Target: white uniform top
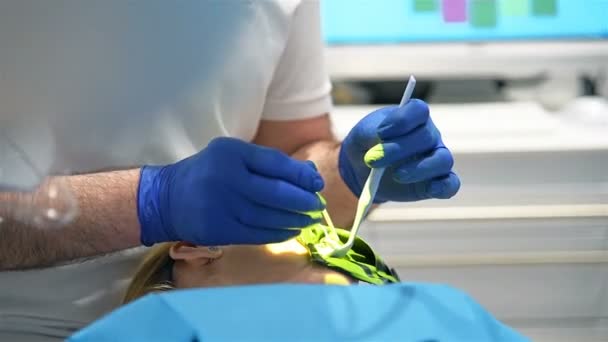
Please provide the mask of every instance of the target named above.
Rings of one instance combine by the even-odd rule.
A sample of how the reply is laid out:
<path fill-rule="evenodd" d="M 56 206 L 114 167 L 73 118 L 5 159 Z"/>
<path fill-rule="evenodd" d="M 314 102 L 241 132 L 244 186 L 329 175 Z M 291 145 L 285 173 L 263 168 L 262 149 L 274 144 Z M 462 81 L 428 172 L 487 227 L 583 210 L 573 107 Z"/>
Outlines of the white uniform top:
<path fill-rule="evenodd" d="M 32 185 L 34 174 L 58 171 L 83 172 L 148 164 L 161 164 L 174 162 L 197 152 L 213 137 L 227 135 L 252 140 L 260 119 L 287 120 L 313 117 L 331 110 L 330 85 L 323 62 L 318 1 L 308 0 L 186 0 L 177 2 L 161 0 L 133 1 L 115 0 L 71 1 L 13 0 L 0 3 L 0 152 L 10 151 L 16 144 L 27 156 L 25 163 L 17 154 L 6 153 L 0 159 L 0 183 L 19 186 Z M 0 273 L 0 340 L 27 340 L 37 334 L 51 339 L 64 337 L 114 307 L 141 252 L 141 248 L 79 263 L 39 270 Z M 28 170 L 33 162 L 37 171 Z"/>

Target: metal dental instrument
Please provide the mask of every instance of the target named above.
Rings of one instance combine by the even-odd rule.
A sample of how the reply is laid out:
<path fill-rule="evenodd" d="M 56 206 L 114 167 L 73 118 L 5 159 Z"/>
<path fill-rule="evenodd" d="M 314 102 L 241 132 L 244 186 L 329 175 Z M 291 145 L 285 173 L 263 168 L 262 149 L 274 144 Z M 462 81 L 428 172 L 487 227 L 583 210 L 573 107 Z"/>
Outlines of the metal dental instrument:
<path fill-rule="evenodd" d="M 334 257 L 343 257 L 352 247 L 362 222 L 371 207 L 383 174 L 386 168 L 372 168 L 363 188 L 358 204 L 354 222 L 350 232 L 349 238 L 345 244 L 340 245 L 340 241 L 335 241 L 334 236 L 326 236 L 325 243 L 323 246 L 317 246 L 319 253 L 326 255 L 330 255 Z M 410 77 L 400 103 L 398 107 L 403 107 L 410 99 L 414 90 L 416 83 L 414 76 Z M 331 220 L 328 215 L 324 215 L 328 224 L 331 224 Z M 332 224 L 329 229 L 336 234 Z"/>

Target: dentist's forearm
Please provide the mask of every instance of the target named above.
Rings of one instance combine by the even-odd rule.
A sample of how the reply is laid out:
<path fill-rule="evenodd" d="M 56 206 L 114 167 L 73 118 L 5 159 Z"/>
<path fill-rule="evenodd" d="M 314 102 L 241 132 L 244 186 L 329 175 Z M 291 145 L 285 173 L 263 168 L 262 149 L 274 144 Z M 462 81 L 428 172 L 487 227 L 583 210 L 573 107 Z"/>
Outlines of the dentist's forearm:
<path fill-rule="evenodd" d="M 315 162 L 319 171 L 322 175 L 325 181 L 325 187 L 322 192 L 328 203 L 327 205 L 333 222 L 337 227 L 349 229 L 352 224 L 357 204 L 357 199 L 343 181 L 338 170 L 338 158 L 340 147 L 340 143 L 334 140 L 322 140 L 311 143 L 300 148 L 291 156 L 301 160 L 311 160 Z"/>
<path fill-rule="evenodd" d="M 63 226 L 54 228 L 38 226 L 14 208 L 45 200 L 41 195 L 50 182 L 55 182 L 59 178 L 51 178 L 35 193 L 0 193 L 0 217 L 4 218 L 0 226 L 0 270 L 12 270 L 48 266 L 59 262 L 102 254 L 140 245 L 140 229 L 137 214 L 137 188 L 139 180 L 139 169 L 83 175 L 67 176 L 61 179 L 76 198 L 78 205 L 78 211 L 73 221 Z"/>

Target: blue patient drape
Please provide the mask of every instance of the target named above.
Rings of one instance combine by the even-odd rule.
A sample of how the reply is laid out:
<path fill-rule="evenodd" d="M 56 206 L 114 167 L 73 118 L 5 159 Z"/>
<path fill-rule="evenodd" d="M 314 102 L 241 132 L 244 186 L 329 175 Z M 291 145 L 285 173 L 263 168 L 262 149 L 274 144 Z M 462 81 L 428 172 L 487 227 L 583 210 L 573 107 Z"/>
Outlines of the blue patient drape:
<path fill-rule="evenodd" d="M 72 336 L 69 341 L 325 341 L 505 341 L 529 341 L 498 321 L 467 295 L 460 291 L 444 285 L 417 283 L 401 283 L 382 286 L 343 286 L 286 284 L 179 290 L 148 295 L 113 312 Z"/>

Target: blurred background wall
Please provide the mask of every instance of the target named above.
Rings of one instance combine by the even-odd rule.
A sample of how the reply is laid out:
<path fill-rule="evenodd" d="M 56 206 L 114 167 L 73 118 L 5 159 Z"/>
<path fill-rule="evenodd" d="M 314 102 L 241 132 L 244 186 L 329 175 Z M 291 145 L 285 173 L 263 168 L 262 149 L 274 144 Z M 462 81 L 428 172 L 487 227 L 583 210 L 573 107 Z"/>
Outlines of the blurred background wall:
<path fill-rule="evenodd" d="M 446 283 L 464 289 L 505 322 L 538 341 L 608 341 L 608 101 L 608 0 L 323 0 L 322 5 L 328 67 L 334 83 L 334 127 L 340 138 L 364 115 L 380 105 L 399 103 L 408 75 L 414 74 L 419 81 L 415 95 L 430 103 L 432 118 L 441 130 L 447 146 L 453 151 L 462 184 L 461 192 L 449 201 L 431 200 L 418 203 L 388 204 L 373 212 L 362 234 L 385 255 L 405 281 L 428 281 Z"/>

